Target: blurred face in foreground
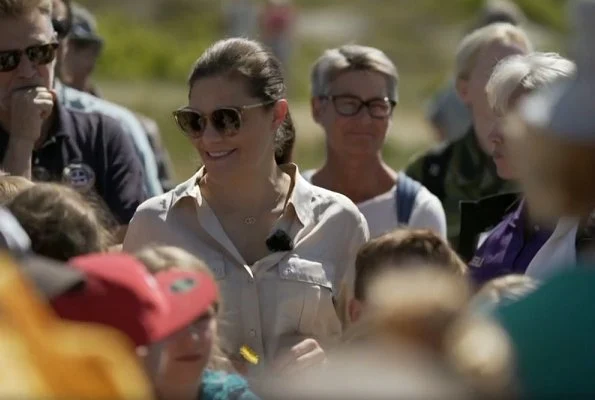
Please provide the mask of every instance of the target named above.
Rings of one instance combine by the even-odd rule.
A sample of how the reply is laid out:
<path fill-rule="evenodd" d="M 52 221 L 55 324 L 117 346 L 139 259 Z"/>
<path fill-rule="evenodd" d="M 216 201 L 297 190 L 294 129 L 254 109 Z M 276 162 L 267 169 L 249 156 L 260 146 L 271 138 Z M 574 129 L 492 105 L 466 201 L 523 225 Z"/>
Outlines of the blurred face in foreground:
<path fill-rule="evenodd" d="M 554 220 L 563 216 L 574 216 L 583 217 L 589 215 L 595 208 L 595 185 L 593 185 L 593 171 L 595 171 L 595 145 L 583 143 L 571 143 L 560 139 L 551 133 L 527 126 L 514 114 L 509 119 L 511 158 L 513 167 L 517 172 L 532 213 L 535 217 L 550 220 Z"/>

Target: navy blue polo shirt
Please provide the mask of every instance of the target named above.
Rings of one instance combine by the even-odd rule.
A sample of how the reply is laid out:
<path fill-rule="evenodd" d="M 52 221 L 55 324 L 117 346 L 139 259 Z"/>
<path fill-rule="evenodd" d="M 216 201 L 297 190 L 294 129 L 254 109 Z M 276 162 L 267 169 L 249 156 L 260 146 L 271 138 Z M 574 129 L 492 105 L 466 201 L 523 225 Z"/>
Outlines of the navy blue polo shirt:
<path fill-rule="evenodd" d="M 476 252 L 469 265 L 469 269 L 472 280 L 477 284 L 482 284 L 492 279 L 509 274 L 524 274 L 527 268 L 537 253 L 546 242 L 552 234 L 552 230 L 538 226 L 532 227 L 527 227 L 528 221 L 524 199 L 513 211 L 506 215 L 503 219 L 491 232 Z"/>
<path fill-rule="evenodd" d="M 55 121 L 45 142 L 33 151 L 32 179 L 38 181 L 49 181 L 65 183 L 84 193 L 96 193 L 120 224 L 128 224 L 138 206 L 146 197 L 144 189 L 143 172 L 141 163 L 130 140 L 117 121 L 99 113 L 85 113 L 67 109 L 56 103 Z M 4 160 L 9 141 L 9 133 L 0 125 L 0 160 Z"/>

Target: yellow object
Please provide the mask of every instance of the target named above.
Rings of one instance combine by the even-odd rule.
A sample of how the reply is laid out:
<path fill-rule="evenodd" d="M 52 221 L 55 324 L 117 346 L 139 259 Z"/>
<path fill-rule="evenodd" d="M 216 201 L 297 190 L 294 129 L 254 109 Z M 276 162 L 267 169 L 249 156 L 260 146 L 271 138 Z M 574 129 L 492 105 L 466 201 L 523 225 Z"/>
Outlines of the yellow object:
<path fill-rule="evenodd" d="M 69 322 L 58 319 L 47 304 L 40 300 L 28 281 L 23 278 L 11 258 L 0 252 L 0 355 L 0 398 L 89 399 L 154 399 L 151 387 L 137 358 L 131 342 L 123 335 L 111 328 L 97 325 Z"/>
<path fill-rule="evenodd" d="M 257 354 L 249 347 L 245 345 L 240 348 L 240 354 L 245 360 L 254 365 L 258 364 L 259 360 L 259 358 Z"/>

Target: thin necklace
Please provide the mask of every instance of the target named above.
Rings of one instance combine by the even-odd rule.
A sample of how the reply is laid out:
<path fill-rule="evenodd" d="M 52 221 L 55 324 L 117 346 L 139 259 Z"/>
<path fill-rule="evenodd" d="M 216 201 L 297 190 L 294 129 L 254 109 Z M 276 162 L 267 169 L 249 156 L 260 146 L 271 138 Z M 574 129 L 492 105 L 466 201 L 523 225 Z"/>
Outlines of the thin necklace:
<path fill-rule="evenodd" d="M 243 223 L 247 225 L 253 225 L 257 222 L 257 218 L 254 216 L 248 216 L 243 219 Z M 285 195 L 283 194 L 285 193 L 281 192 L 275 201 L 275 207 L 279 202 L 279 200 Z"/>
<path fill-rule="evenodd" d="M 243 219 L 243 223 L 246 225 L 253 225 L 257 222 L 257 218 L 253 215 L 252 216 L 248 216 Z M 285 195 L 283 194 L 285 193 L 281 192 L 275 201 L 275 207 L 279 202 L 279 200 Z M 201 179 L 202 182 L 204 179 L 204 175 Z M 199 184 L 200 186 L 200 181 Z"/>
<path fill-rule="evenodd" d="M 244 218 L 243 222 L 247 225 L 252 225 L 256 223 L 256 218 L 252 216 L 251 216 Z"/>

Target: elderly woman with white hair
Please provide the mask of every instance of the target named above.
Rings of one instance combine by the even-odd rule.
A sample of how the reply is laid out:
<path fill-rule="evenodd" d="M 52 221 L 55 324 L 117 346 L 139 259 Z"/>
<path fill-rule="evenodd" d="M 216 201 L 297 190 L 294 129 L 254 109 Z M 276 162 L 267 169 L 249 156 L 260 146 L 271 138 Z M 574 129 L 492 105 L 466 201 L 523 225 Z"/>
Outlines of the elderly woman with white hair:
<path fill-rule="evenodd" d="M 555 225 L 542 225 L 535 219 L 530 208 L 520 195 L 512 203 L 507 195 L 503 201 L 493 197 L 475 204 L 477 210 L 498 217 L 497 212 L 504 211 L 495 227 L 484 234 L 480 244 L 469 264 L 472 278 L 476 283 L 481 284 L 497 277 L 510 274 L 525 274 L 538 279 L 545 279 L 555 273 L 555 265 L 576 261 L 576 246 L 580 235 L 578 221 L 570 218 L 561 218 Z M 492 157 L 496 165 L 498 174 L 502 179 L 513 181 L 518 179 L 516 170 L 510 161 L 510 152 L 506 127 L 503 123 L 510 112 L 515 110 L 517 103 L 526 95 L 537 89 L 549 86 L 561 79 L 571 77 L 575 71 L 574 63 L 554 53 L 536 53 L 525 55 L 517 55 L 506 58 L 497 65 L 488 82 L 486 90 L 490 107 L 497 117 L 489 137 L 492 147 Z M 469 237 L 468 232 L 461 236 Z M 499 202 L 500 207 L 493 206 Z M 464 216 L 462 220 L 470 220 Z"/>

